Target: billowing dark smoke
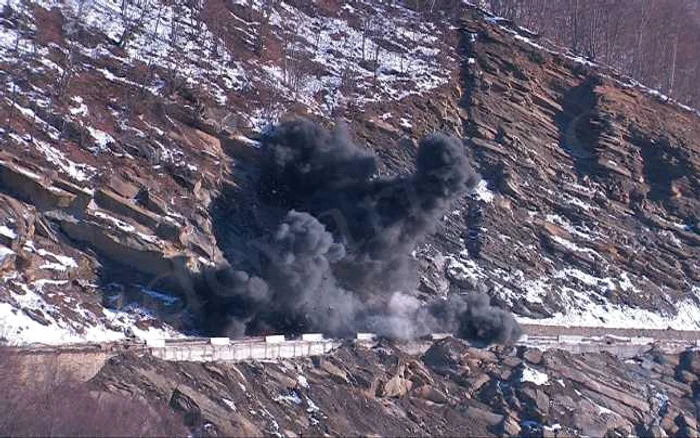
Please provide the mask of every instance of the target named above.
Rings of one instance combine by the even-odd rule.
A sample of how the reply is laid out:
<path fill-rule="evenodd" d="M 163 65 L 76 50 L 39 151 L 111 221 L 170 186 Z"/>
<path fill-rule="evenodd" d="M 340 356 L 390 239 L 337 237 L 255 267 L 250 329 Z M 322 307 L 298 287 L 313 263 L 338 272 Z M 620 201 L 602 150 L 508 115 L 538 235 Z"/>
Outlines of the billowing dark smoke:
<path fill-rule="evenodd" d="M 409 338 L 437 331 L 449 331 L 465 338 L 487 342 L 507 342 L 520 334 L 511 314 L 490 306 L 486 296 L 458 296 L 423 304 L 412 296 L 417 287 L 416 265 L 410 254 L 419 242 L 432 231 L 451 203 L 475 185 L 479 177 L 472 169 L 458 139 L 435 133 L 420 141 L 414 174 L 392 178 L 378 178 L 376 157 L 353 145 L 343 129 L 329 132 L 305 119 L 281 124 L 264 141 L 264 160 L 258 186 L 259 196 L 275 212 L 281 208 L 288 211 L 275 232 L 255 242 L 261 262 L 256 277 L 228 267 L 207 273 L 200 287 L 203 302 L 201 313 L 211 331 L 226 331 L 229 335 L 266 331 L 300 332 L 314 329 L 337 336 L 362 331 L 372 331 L 395 337 Z"/>
<path fill-rule="evenodd" d="M 464 193 L 478 181 L 478 176 L 471 168 L 464 154 L 462 143 L 451 137 L 435 134 L 423 139 L 419 145 L 415 174 L 396 178 L 374 178 L 377 168 L 376 159 L 350 142 L 343 129 L 331 133 L 308 121 L 301 120 L 281 125 L 266 142 L 266 157 L 260 195 L 280 206 L 307 211 L 323 222 L 346 247 L 348 254 L 335 271 L 342 271 L 339 280 L 343 286 L 366 295 L 416 287 L 415 269 L 409 256 L 419 240 L 432 231 L 451 202 Z"/>
<path fill-rule="evenodd" d="M 437 319 L 447 331 L 455 334 L 461 338 L 485 342 L 505 343 L 511 340 L 517 340 L 522 333 L 519 326 L 511 314 L 500 308 L 491 306 L 489 296 L 482 294 L 476 293 L 467 296 L 453 295 L 446 300 L 434 301 L 428 304 L 428 313 Z"/>

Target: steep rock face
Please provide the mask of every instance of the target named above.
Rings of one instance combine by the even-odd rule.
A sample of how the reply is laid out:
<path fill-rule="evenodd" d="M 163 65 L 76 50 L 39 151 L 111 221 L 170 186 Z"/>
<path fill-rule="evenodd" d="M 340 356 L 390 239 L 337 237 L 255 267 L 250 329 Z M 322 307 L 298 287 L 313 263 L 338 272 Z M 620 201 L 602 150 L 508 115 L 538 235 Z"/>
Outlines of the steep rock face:
<path fill-rule="evenodd" d="M 166 2 L 125 2 L 122 9 L 109 1 L 52 3 L 40 2 L 9 2 L 0 15 L 0 60 L 5 76 L 0 177 L 3 208 L 13 212 L 0 218 L 3 277 L 0 284 L 8 335 L 19 342 L 62 342 L 81 338 L 100 339 L 123 336 L 122 329 L 137 323 L 141 329 L 165 321 L 180 328 L 187 326 L 186 297 L 191 295 L 193 278 L 205 268 L 227 260 L 247 268 L 256 259 L 245 243 L 276 225 L 273 218 L 259 213 L 250 182 L 256 171 L 259 144 L 254 138 L 281 118 L 302 115 L 321 120 L 347 120 L 354 134 L 370 143 L 383 159 L 383 173 L 405 171 L 417 148 L 410 138 L 438 127 L 457 134 L 461 129 L 456 102 L 459 96 L 458 60 L 455 54 L 457 33 L 437 21 L 420 19 L 422 15 L 402 4 L 387 6 L 365 3 L 350 7 L 334 1 L 317 7 L 303 2 L 281 2 L 268 9 L 254 3 L 210 1 L 199 5 L 173 5 Z M 50 327 L 58 328 L 56 337 L 44 336 Z"/>
<path fill-rule="evenodd" d="M 519 315 L 570 324 L 597 325 L 651 324 L 663 328 L 696 326 L 698 279 L 698 211 L 700 119 L 696 111 L 670 103 L 609 70 L 546 47 L 546 41 L 528 39 L 528 33 L 508 23 L 473 10 L 462 22 L 465 94 L 462 104 L 466 108 L 465 134 L 490 192 L 485 199 L 471 203 L 467 209 L 446 217 L 445 234 L 454 236 L 467 250 L 452 245 L 446 272 L 457 284 L 468 287 L 485 282 L 493 296 L 512 307 Z"/>
<path fill-rule="evenodd" d="M 646 436 L 653 427 L 670 436 L 697 434 L 695 418 L 696 385 L 681 380 L 682 371 L 695 369 L 697 354 L 688 352 L 680 357 L 651 352 L 640 358 L 623 362 L 609 355 L 573 355 L 558 351 L 542 352 L 529 348 L 484 350 L 472 348 L 455 339 L 448 338 L 436 342 L 422 356 L 403 353 L 406 346 L 381 343 L 374 346 L 346 345 L 326 357 L 271 363 L 170 363 L 131 354 L 120 355 L 112 359 L 91 382 L 97 390 L 141 396 L 153 403 L 168 404 L 179 413 L 187 426 L 206 434 L 241 435 L 279 434 L 285 436 L 328 434 L 335 435 L 422 435 L 517 436 L 531 434 L 535 436 L 620 435 L 636 434 Z"/>
<path fill-rule="evenodd" d="M 204 2 L 201 9 L 161 2 L 145 5 L 128 2 L 123 10 L 108 2 L 36 2 L 9 2 L 0 15 L 0 64 L 4 70 L 0 167 L 0 303 L 8 337 L 24 342 L 117 338 L 134 327 L 138 336 L 148 336 L 148 326 L 187 327 L 186 305 L 194 274 L 225 259 L 243 268 L 254 268 L 256 255 L 248 242 L 276 227 L 276 217 L 260 206 L 253 184 L 259 166 L 259 134 L 280 119 L 301 115 L 326 123 L 344 121 L 354 137 L 379 156 L 382 176 L 412 171 L 419 136 L 437 129 L 462 137 L 485 180 L 472 195 L 460 201 L 442 220 L 438 232 L 414 252 L 421 266 L 421 291 L 425 296 L 480 289 L 525 318 L 552 318 L 549 322 L 694 326 L 698 312 L 698 116 L 606 69 L 558 52 L 557 48 L 477 9 L 447 2 L 429 13 L 407 4 L 279 2 L 267 10 L 254 2 Z"/>

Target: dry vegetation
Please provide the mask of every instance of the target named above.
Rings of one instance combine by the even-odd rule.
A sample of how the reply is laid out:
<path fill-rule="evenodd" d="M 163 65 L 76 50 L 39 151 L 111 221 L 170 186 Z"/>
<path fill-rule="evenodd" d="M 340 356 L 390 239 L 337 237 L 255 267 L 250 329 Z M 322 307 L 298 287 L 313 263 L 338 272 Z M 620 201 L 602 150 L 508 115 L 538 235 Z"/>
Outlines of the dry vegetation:
<path fill-rule="evenodd" d="M 700 108 L 700 90 L 696 82 L 700 72 L 700 5 L 697 0 L 485 0 L 484 5 L 492 10 L 494 14 L 513 20 L 517 24 L 538 32 L 545 37 L 571 49 L 575 53 L 594 61 L 613 66 L 648 86 L 660 90 L 683 103 Z"/>

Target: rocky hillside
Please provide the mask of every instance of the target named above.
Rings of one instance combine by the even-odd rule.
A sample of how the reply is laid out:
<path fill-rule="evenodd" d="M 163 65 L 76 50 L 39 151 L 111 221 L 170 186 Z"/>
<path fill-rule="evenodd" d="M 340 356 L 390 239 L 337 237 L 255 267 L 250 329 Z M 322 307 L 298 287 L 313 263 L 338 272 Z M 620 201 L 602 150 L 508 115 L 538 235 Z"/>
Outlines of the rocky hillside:
<path fill-rule="evenodd" d="M 492 293 L 522 316 L 575 325 L 625 325 L 697 327 L 699 280 L 700 150 L 699 112 L 673 103 L 664 96 L 642 87 L 610 70 L 555 52 L 522 29 L 512 28 L 497 19 L 480 20 L 479 13 L 463 22 L 463 47 L 467 61 L 465 107 L 468 113 L 465 132 L 482 173 L 495 195 L 491 202 L 473 209 L 481 224 L 472 226 L 464 252 L 452 258 L 447 268 L 451 278 L 472 283 L 487 282 Z"/>
<path fill-rule="evenodd" d="M 385 6 L 369 1 L 189 2 L 152 0 L 115 2 L 109 0 L 56 2 L 40 0 L 7 2 L 0 14 L 0 61 L 3 83 L 0 110 L 0 307 L 4 337 L 15 342 L 52 342 L 117 339 L 131 332 L 139 336 L 174 336 L 191 327 L 185 308 L 193 279 L 206 268 L 227 261 L 244 266 L 254 263 L 247 242 L 274 227 L 252 188 L 259 161 L 259 136 L 277 121 L 301 115 L 326 124 L 344 121 L 355 139 L 379 157 L 383 176 L 412 171 L 418 137 L 438 129 L 461 137 L 484 181 L 440 221 L 439 231 L 414 252 L 422 270 L 421 293 L 428 296 L 480 289 L 527 321 L 592 325 L 700 328 L 699 216 L 700 115 L 609 70 L 570 56 L 535 35 L 459 2 L 445 2 L 431 11 L 407 1 Z"/>
<path fill-rule="evenodd" d="M 214 364 L 162 362 L 150 357 L 125 354 L 113 358 L 90 383 L 97 390 L 147 400 L 155 406 L 170 406 L 196 436 L 281 436 L 290 437 L 311 435 L 414 436 L 697 436 L 695 408 L 698 401 L 698 376 L 700 361 L 697 351 L 668 356 L 655 350 L 633 360 L 622 361 L 606 354 L 573 355 L 560 351 L 543 352 L 525 347 L 485 350 L 471 348 L 452 337 L 436 342 L 422 355 L 405 352 L 409 346 L 383 343 L 373 346 L 346 344 L 330 356 L 306 360 L 237 364 Z"/>

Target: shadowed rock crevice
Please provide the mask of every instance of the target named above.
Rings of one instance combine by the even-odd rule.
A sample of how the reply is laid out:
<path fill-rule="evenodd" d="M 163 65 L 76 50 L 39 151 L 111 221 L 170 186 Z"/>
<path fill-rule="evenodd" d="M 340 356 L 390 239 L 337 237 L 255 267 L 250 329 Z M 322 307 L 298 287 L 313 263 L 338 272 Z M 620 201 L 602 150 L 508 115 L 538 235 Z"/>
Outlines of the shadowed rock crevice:
<path fill-rule="evenodd" d="M 596 112 L 597 96 L 595 89 L 599 82 L 595 77 L 589 77 L 583 82 L 565 92 L 561 101 L 562 111 L 555 115 L 554 119 L 557 124 L 560 134 L 559 145 L 572 159 L 579 177 L 598 173 L 602 170 L 597 165 L 598 158 L 597 147 L 597 141 L 601 130 Z"/>
<path fill-rule="evenodd" d="M 696 172 L 698 166 L 693 164 L 693 158 L 688 150 L 667 137 L 653 138 L 636 129 L 632 129 L 633 137 L 632 142 L 639 148 L 643 161 L 643 170 L 644 180 L 648 184 L 649 190 L 646 196 L 650 201 L 660 203 L 673 214 L 686 219 L 688 224 L 693 224 L 698 220 L 700 204 L 697 200 L 700 195 L 700 180 Z"/>

